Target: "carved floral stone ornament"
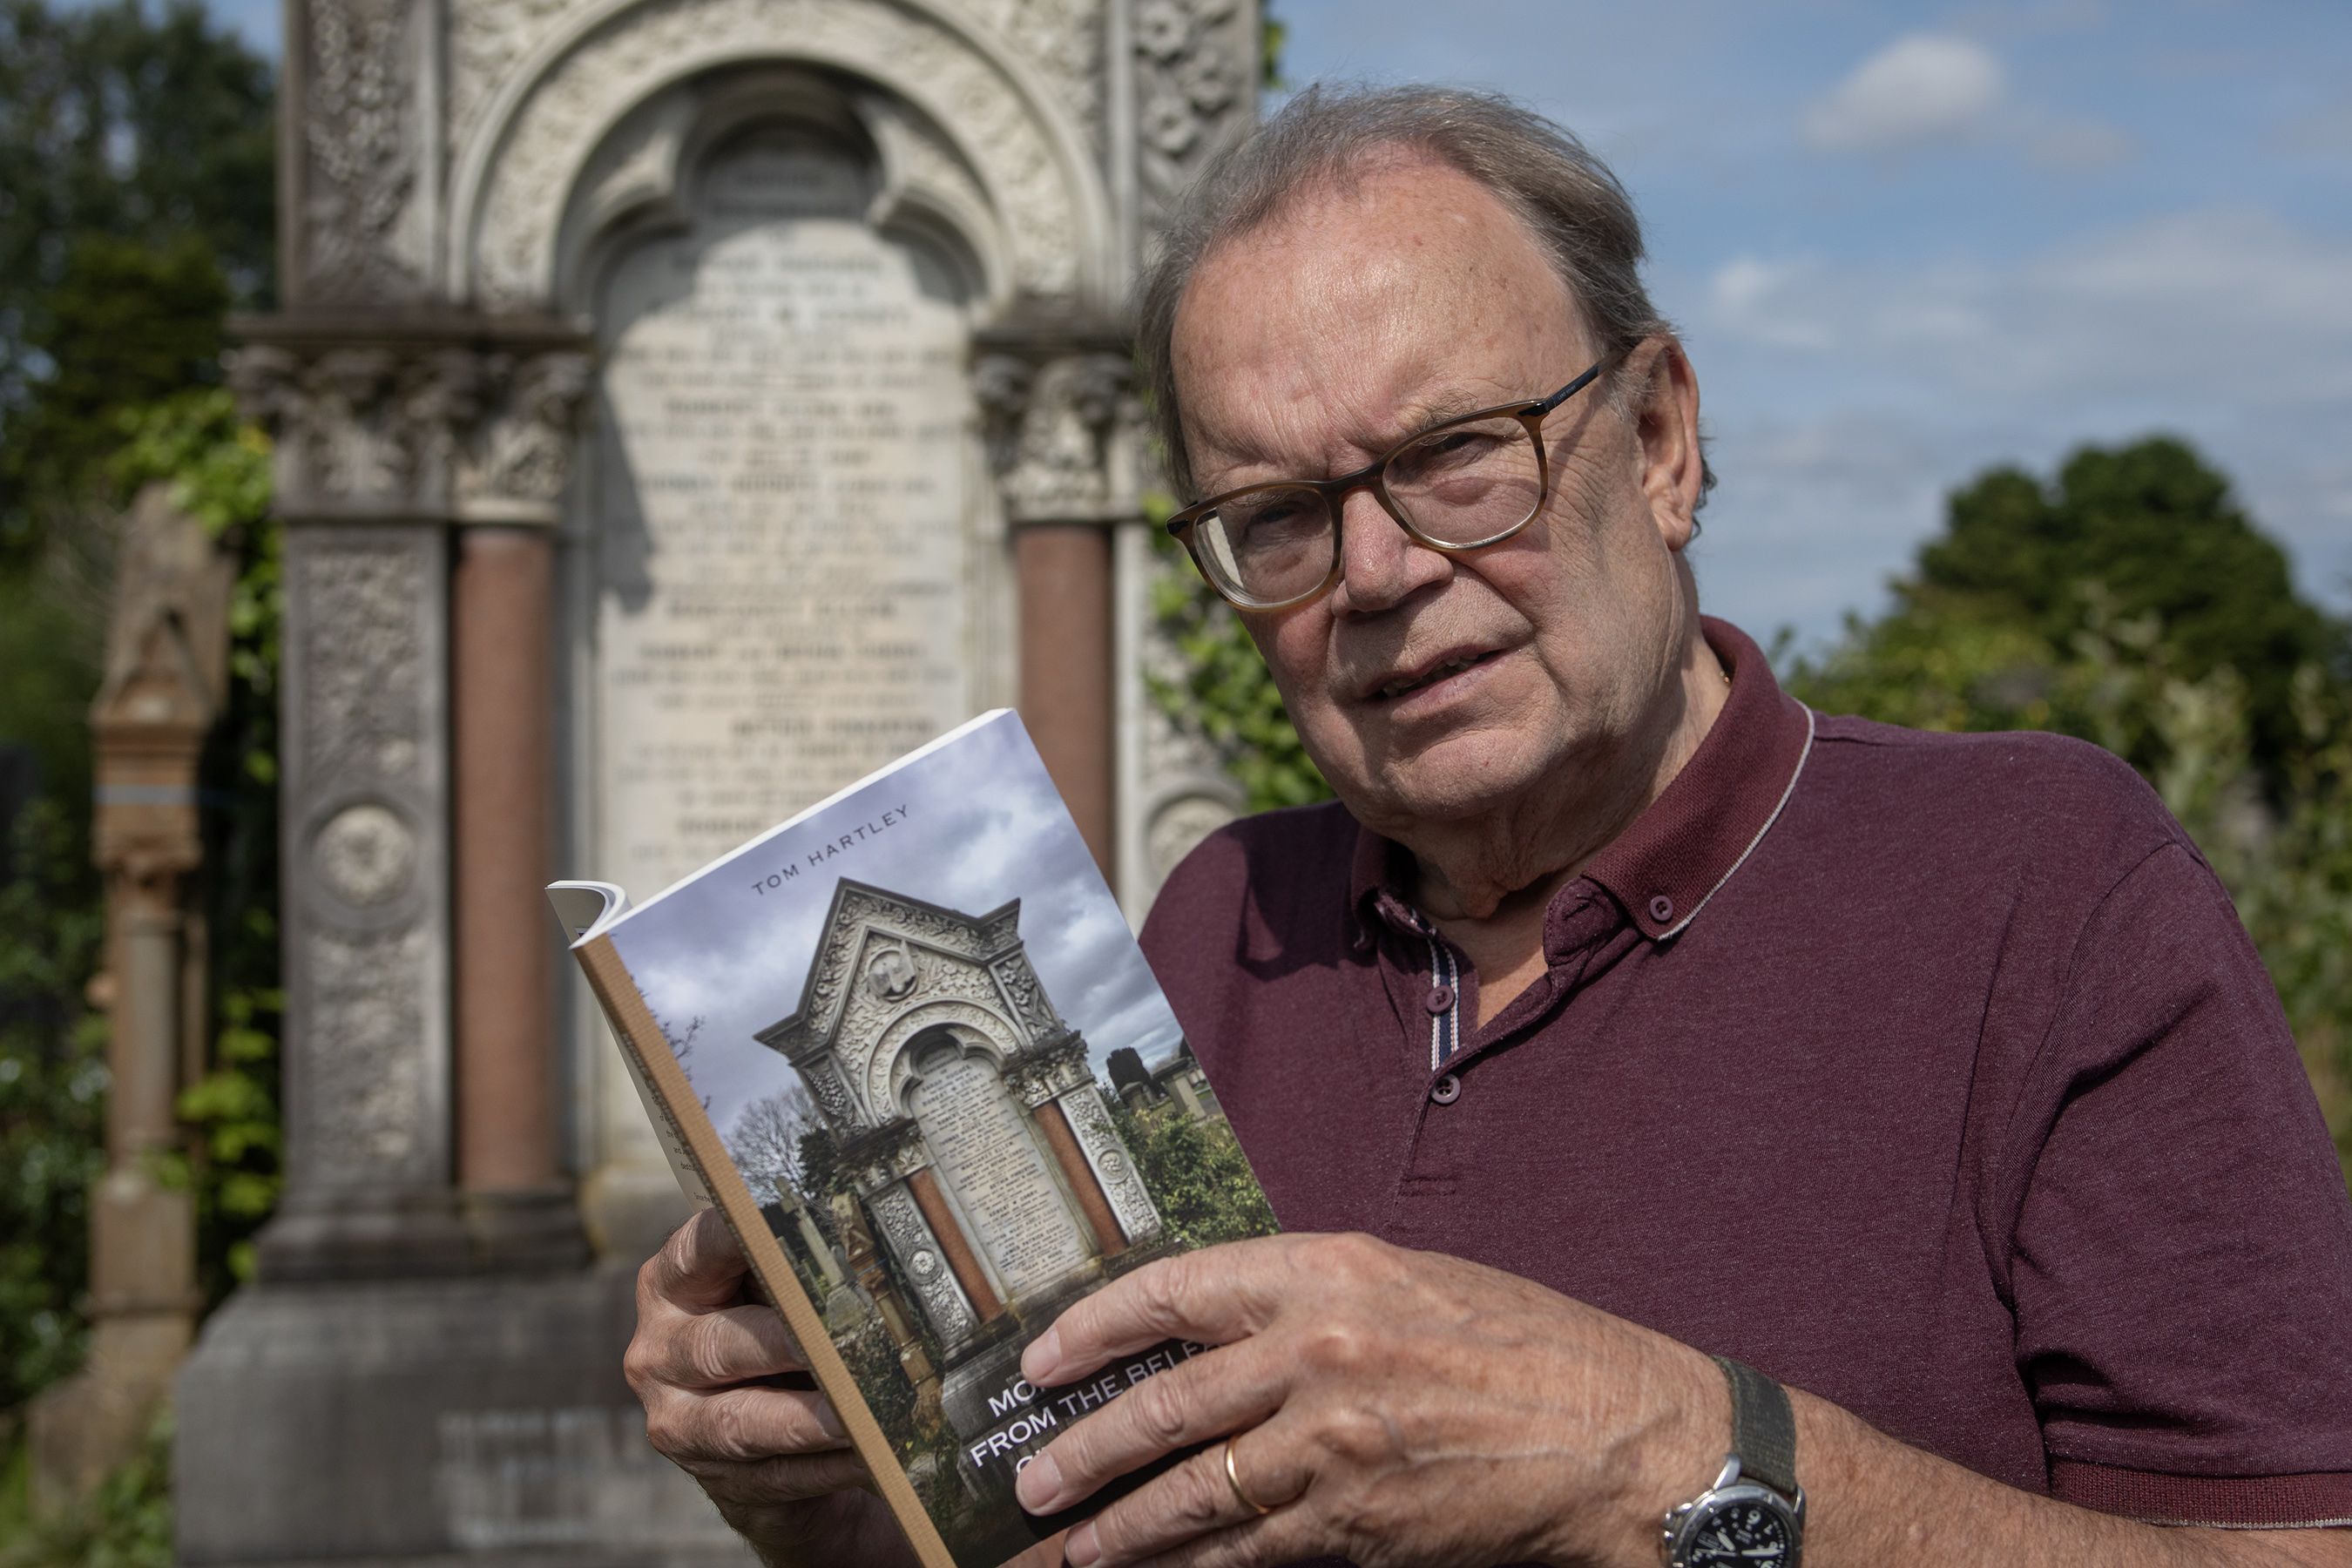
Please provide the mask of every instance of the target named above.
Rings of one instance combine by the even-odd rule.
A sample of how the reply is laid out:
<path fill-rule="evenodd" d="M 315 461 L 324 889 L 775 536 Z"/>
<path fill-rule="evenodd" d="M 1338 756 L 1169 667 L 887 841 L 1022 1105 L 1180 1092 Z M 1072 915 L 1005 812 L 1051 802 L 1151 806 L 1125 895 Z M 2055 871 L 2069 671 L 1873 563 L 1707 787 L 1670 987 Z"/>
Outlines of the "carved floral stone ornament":
<path fill-rule="evenodd" d="M 904 948 L 886 948 L 876 953 L 867 964 L 867 981 L 875 995 L 883 1001 L 898 1001 L 910 994 L 916 987 L 918 976 L 915 963 Z"/>
<path fill-rule="evenodd" d="M 313 844 L 313 862 L 321 881 L 343 901 L 357 908 L 378 907 L 395 900 L 412 883 L 416 863 L 415 838 L 406 823 L 391 808 L 376 803 L 362 803 L 344 807 L 320 826 Z"/>
<path fill-rule="evenodd" d="M 425 331 L 382 343 L 341 344 L 296 341 L 254 344 L 228 356 L 228 381 L 244 411 L 275 439 L 279 510 L 291 515 L 439 515 L 469 521 L 554 522 L 567 480 L 578 423 L 593 378 L 592 358 L 560 333 L 533 330 L 556 342 L 486 348 Z"/>

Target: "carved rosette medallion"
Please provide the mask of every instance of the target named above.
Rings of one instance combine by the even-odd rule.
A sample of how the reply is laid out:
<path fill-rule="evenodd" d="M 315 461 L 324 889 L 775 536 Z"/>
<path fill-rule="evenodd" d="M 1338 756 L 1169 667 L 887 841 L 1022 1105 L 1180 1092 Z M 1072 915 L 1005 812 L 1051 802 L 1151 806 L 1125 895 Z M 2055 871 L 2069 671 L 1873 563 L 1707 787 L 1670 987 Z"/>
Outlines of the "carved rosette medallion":
<path fill-rule="evenodd" d="M 1058 1101 L 1078 1143 L 1100 1184 L 1118 1223 L 1131 1243 L 1139 1243 L 1159 1236 L 1162 1228 L 1161 1218 L 1103 1103 L 1098 1090 L 1090 1079 L 1064 1095 Z"/>
<path fill-rule="evenodd" d="M 320 880 L 346 903 L 360 909 L 380 906 L 397 899 L 412 884 L 416 860 L 415 835 L 397 813 L 376 803 L 362 803 L 345 807 L 328 819 L 313 839 L 312 861 Z"/>
<path fill-rule="evenodd" d="M 1091 175 L 1074 164 L 1024 87 L 969 38 L 935 15 L 885 0 L 648 0 L 606 18 L 571 44 L 521 95 L 503 124 L 475 128 L 482 170 L 458 266 L 477 302 L 501 310 L 550 305 L 559 230 L 582 161 L 637 103 L 702 70 L 755 59 L 805 61 L 860 74 L 897 92 L 939 124 L 953 128 L 985 187 L 1012 252 L 1013 280 L 1022 292 L 1048 300 L 1076 295 L 1091 237 L 1076 183 Z"/>
<path fill-rule="evenodd" d="M 940 1258 L 940 1248 L 910 1194 L 900 1185 L 894 1184 L 865 1199 L 887 1244 L 910 1281 L 942 1349 L 950 1352 L 971 1336 L 978 1324 L 970 1304 Z M 928 1268 L 918 1264 L 918 1258 L 930 1259 Z"/>

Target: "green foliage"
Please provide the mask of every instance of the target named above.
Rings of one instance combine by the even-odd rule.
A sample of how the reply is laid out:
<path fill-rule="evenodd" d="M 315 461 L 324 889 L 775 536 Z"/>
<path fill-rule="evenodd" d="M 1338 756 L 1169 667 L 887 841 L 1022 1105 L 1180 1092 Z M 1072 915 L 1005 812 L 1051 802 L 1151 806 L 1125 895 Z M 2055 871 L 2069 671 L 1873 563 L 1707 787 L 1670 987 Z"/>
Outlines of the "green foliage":
<path fill-rule="evenodd" d="M 1116 1095 L 1109 1098 L 1117 1128 L 1171 1233 L 1190 1248 L 1276 1233 L 1280 1227 L 1256 1183 L 1231 1128 L 1222 1118 L 1198 1121 L 1173 1106 L 1138 1110 Z"/>
<path fill-rule="evenodd" d="M 1181 657 L 1181 668 L 1171 675 L 1148 670 L 1145 683 L 1155 703 L 1180 729 L 1207 742 L 1244 789 L 1249 809 L 1261 810 L 1328 799 L 1332 793 L 1299 742 L 1271 677 L 1238 614 L 1207 585 L 1176 543 L 1154 526 L 1160 568 L 1151 585 L 1153 616 Z M 1163 497 L 1149 508 L 1155 525 L 1173 510 Z"/>
<path fill-rule="evenodd" d="M 103 1024 L 85 1013 L 80 997 L 99 962 L 103 932 L 83 837 L 53 803 L 40 799 L 25 809 L 14 828 L 13 875 L 0 885 L 0 1412 L 79 1365 L 84 1343 L 89 1188 L 101 1164 L 105 1076 Z"/>
<path fill-rule="evenodd" d="M 1919 554 L 1918 589 L 1981 601 L 1987 617 L 2061 643 L 2086 620 L 2086 592 L 2105 594 L 2104 610 L 2116 618 L 2156 617 L 2175 668 L 2191 680 L 2232 668 L 2245 683 L 2256 759 L 2273 773 L 2305 743 L 2294 688 L 2296 670 L 2315 664 L 2345 674 L 2343 629 L 2295 595 L 2284 552 L 2256 530 L 2232 500 L 2227 479 L 2176 438 L 2154 437 L 2113 449 L 2084 447 L 2070 458 L 2048 485 L 2011 467 L 1992 470 L 1951 496 L 1948 529 Z"/>
<path fill-rule="evenodd" d="M 252 1236 L 272 1211 L 281 1184 L 278 1028 L 284 1004 L 278 983 L 277 870 L 277 683 L 281 617 L 281 534 L 270 514 L 270 447 L 259 429 L 240 420 L 226 390 L 202 388 L 124 416 L 111 471 L 121 495 L 149 483 L 168 483 L 173 503 L 198 520 L 236 556 L 239 571 L 231 603 L 231 699 L 205 763 L 207 791 L 221 807 L 207 818 L 206 915 L 214 943 L 213 1062 L 209 1074 L 183 1091 L 178 1109 L 194 1136 L 186 1175 L 197 1199 L 200 1262 L 208 1295 L 216 1298 L 252 1271 Z"/>
<path fill-rule="evenodd" d="M 19 1441 L 0 1467 L 0 1568 L 169 1568 L 173 1562 L 169 1475 L 171 1425 L 167 1415 L 157 1422 L 138 1454 L 98 1486 L 91 1495 L 58 1517 L 36 1517 L 27 1505 L 26 1446 Z"/>
<path fill-rule="evenodd" d="M 103 457 L 111 414 L 216 376 L 220 319 L 227 305 L 265 306 L 273 289 L 275 163 L 271 68 L 192 0 L 173 0 L 152 16 L 141 0 L 106 0 L 89 7 L 34 0 L 0 0 L 0 556 L 31 557 L 103 480 L 91 468 Z"/>
<path fill-rule="evenodd" d="M 1815 708 L 1942 731 L 2052 730 L 2092 740 L 2132 762 L 2152 783 L 2227 886 L 2270 972 L 2352 1176 L 2352 688 L 2333 663 L 2342 630 L 2293 595 L 2279 551 L 2227 502 L 2227 483 L 2178 442 L 2148 441 L 2118 450 L 2077 452 L 2049 488 L 2013 469 L 1995 470 L 1954 495 L 1951 530 L 1922 551 L 1920 580 L 1898 585 L 1898 607 L 1873 624 L 1850 617 L 1843 639 L 1823 656 L 1793 664 L 1789 687 Z"/>

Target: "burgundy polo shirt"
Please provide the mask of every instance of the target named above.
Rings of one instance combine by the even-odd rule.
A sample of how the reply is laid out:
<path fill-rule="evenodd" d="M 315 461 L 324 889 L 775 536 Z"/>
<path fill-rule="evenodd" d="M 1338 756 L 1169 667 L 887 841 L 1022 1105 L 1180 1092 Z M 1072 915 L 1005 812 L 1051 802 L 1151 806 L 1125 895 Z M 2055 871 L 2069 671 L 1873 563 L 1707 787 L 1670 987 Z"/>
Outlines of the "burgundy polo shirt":
<path fill-rule="evenodd" d="M 2352 1523 L 2352 1203 L 2270 983 L 2212 871 L 2138 776 L 2097 747 L 2042 734 L 1941 735 L 1813 713 L 1781 692 L 1751 640 L 1713 620 L 1706 635 L 1734 677 L 1726 710 L 1660 799 L 1556 897 L 1544 920 L 1545 974 L 1481 1028 L 1475 976 L 1412 910 L 1403 855 L 1333 804 L 1261 815 L 1214 834 L 1168 880 L 1143 944 L 1285 1226 L 1360 1231 L 1502 1268 L 1832 1400 L 1893 1436 L 2016 1487 L 2149 1520 L 2240 1525 Z"/>

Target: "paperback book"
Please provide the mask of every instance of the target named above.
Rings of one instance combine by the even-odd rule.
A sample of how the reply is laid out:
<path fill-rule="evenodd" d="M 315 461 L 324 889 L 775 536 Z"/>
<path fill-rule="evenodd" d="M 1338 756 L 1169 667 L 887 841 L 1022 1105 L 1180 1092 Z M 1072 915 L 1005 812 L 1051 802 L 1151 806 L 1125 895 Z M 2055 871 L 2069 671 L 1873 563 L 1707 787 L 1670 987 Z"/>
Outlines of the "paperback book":
<path fill-rule="evenodd" d="M 688 1196 L 719 1207 L 927 1568 L 994 1568 L 1117 1495 L 1099 1495 L 1070 1518 L 1032 1519 L 1013 1499 L 1017 1469 L 1077 1418 L 1202 1349 L 1174 1341 L 1069 1388 L 1035 1389 L 1019 1375 L 1021 1351 L 1076 1300 L 1156 1258 L 1276 1229 L 1272 1215 L 1112 896 L 1014 713 L 999 710 L 973 721 L 768 832 L 636 907 L 607 883 L 560 882 L 549 891 Z"/>

